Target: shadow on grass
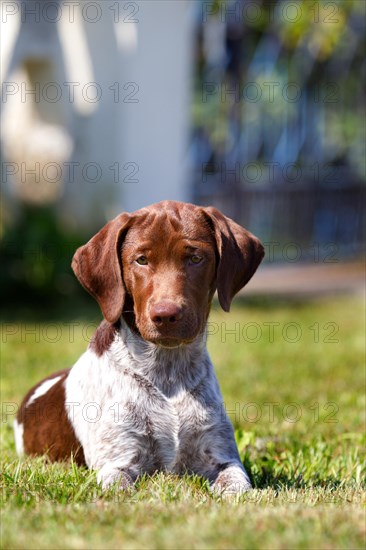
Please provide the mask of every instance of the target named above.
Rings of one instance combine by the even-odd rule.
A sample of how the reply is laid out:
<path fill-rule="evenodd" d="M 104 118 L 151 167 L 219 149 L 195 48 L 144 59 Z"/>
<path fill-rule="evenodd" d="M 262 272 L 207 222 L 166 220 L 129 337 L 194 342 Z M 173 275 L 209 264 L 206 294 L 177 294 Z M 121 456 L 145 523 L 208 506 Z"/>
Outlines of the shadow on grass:
<path fill-rule="evenodd" d="M 275 489 L 300 489 L 319 488 L 336 489 L 346 484 L 362 484 L 364 470 L 362 457 L 364 452 L 360 439 L 360 445 L 355 445 L 353 456 L 347 453 L 347 448 L 344 443 L 336 440 L 327 441 L 317 437 L 312 440 L 303 443 L 278 441 L 266 449 L 258 449 L 251 445 L 247 447 L 243 459 L 243 464 L 250 476 L 253 486 L 258 489 L 270 488 Z"/>
<path fill-rule="evenodd" d="M 245 468 L 249 474 L 253 487 L 257 489 L 300 489 L 319 488 L 335 489 L 341 487 L 344 483 L 340 476 L 328 475 L 326 476 L 314 474 L 306 479 L 303 474 L 284 472 L 279 472 L 277 467 L 269 462 L 266 464 L 262 461 L 258 469 L 258 464 L 251 462 L 247 457 L 243 462 Z"/>

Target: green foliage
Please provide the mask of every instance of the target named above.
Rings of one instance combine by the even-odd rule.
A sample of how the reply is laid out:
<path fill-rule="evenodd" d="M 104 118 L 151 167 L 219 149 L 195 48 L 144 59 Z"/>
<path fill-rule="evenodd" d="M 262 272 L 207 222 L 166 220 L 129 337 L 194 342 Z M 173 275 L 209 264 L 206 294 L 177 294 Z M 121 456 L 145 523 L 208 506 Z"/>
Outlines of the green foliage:
<path fill-rule="evenodd" d="M 83 243 L 84 237 L 62 227 L 54 210 L 48 207 L 32 207 L 23 205 L 20 210 L 19 215 L 12 223 L 6 223 L 2 229 L 2 236 L 0 242 L 0 252 L 2 260 L 2 268 L 0 272 L 0 297 L 4 308 L 11 305 L 9 315 L 19 314 L 21 318 L 27 311 L 31 311 L 34 319 L 34 306 L 42 303 L 42 311 L 50 313 L 56 307 L 60 308 L 67 299 L 82 301 L 85 295 L 73 274 L 70 266 L 72 257 L 77 247 Z"/>

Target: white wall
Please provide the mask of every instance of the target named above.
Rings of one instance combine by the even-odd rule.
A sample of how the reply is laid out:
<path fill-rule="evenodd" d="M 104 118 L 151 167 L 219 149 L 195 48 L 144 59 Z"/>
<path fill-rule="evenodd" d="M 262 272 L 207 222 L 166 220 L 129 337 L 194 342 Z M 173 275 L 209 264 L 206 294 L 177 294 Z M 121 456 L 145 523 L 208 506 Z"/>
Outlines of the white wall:
<path fill-rule="evenodd" d="M 192 3 L 188 0 L 169 1 L 159 0 L 138 2 L 140 10 L 130 17 L 139 21 L 134 23 L 120 21 L 116 29 L 121 51 L 121 64 L 119 76 L 122 83 L 134 82 L 124 92 L 119 115 L 120 140 L 119 159 L 121 163 L 123 179 L 119 188 L 121 200 L 125 209 L 130 211 L 159 200 L 168 199 L 184 200 L 189 198 L 187 160 L 190 95 L 191 89 L 191 66 L 193 23 Z M 133 97 L 127 96 L 133 92 Z"/>
<path fill-rule="evenodd" d="M 75 4 L 72 14 L 63 2 L 59 2 L 60 20 L 53 24 L 55 1 L 11 3 L 12 9 L 7 15 L 7 24 L 12 32 L 2 38 L 2 49 L 6 52 L 4 80 L 11 80 L 16 72 L 29 88 L 29 83 L 19 70 L 27 60 L 46 60 L 50 68 L 42 77 L 41 87 L 54 78 L 63 91 L 59 104 L 32 105 L 32 94 L 26 95 L 27 112 L 36 111 L 40 117 L 32 128 L 33 115 L 28 117 L 30 122 L 25 125 L 26 117 L 18 116 L 14 109 L 18 108 L 20 116 L 25 104 L 19 95 L 13 99 L 2 137 L 3 144 L 10 139 L 12 152 L 18 147 L 19 139 L 11 136 L 21 135 L 26 147 L 15 152 L 16 162 L 34 163 L 34 156 L 27 158 L 24 152 L 31 143 L 33 155 L 35 128 L 39 134 L 40 123 L 44 136 L 49 124 L 60 127 L 70 138 L 73 147 L 69 158 L 62 158 L 47 145 L 40 153 L 44 162 L 77 162 L 72 181 L 66 177 L 55 195 L 60 216 L 75 228 L 99 225 L 122 210 L 132 210 L 163 199 L 186 200 L 188 196 L 187 152 L 191 79 L 191 63 L 193 24 L 193 3 L 188 0 L 97 1 L 101 16 L 94 22 L 89 21 L 82 9 L 89 4 L 86 0 Z M 100 99 L 95 103 L 88 101 L 82 91 L 91 82 L 96 82 L 102 91 Z M 83 176 L 83 167 L 94 162 L 100 167 L 101 178 L 94 183 Z M 42 12 L 38 18 L 30 13 L 21 19 L 21 9 L 44 9 L 48 2 L 51 10 Z M 69 87 L 65 83 L 77 82 L 73 99 L 69 97 Z M 55 120 L 48 116 L 43 120 L 42 113 L 51 115 L 57 111 L 58 115 Z M 87 14 L 91 18 L 95 15 L 92 8 Z M 68 168 L 62 167 L 64 175 L 69 174 Z M 54 129 L 49 133 L 50 141 L 55 134 Z M 6 101 L 2 106 L 7 111 Z M 5 155 L 9 147 L 4 147 Z"/>

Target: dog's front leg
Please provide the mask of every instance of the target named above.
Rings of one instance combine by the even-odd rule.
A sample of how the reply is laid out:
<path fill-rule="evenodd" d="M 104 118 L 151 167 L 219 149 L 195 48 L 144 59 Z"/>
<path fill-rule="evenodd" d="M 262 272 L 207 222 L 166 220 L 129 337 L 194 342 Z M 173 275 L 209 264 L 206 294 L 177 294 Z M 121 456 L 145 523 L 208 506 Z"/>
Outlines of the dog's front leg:
<path fill-rule="evenodd" d="M 212 491 L 216 494 L 224 496 L 235 495 L 240 495 L 246 492 L 252 488 L 248 475 L 240 462 L 235 462 L 233 463 L 228 463 L 222 466 L 211 486 Z"/>
<path fill-rule="evenodd" d="M 103 489 L 106 489 L 112 485 L 118 483 L 119 489 L 126 490 L 133 486 L 136 477 L 130 470 L 126 469 L 122 469 L 118 467 L 112 463 L 107 463 L 101 468 L 100 468 L 97 474 L 97 481 L 102 484 Z"/>
<path fill-rule="evenodd" d="M 221 411 L 221 414 L 214 427 L 210 426 L 205 435 L 205 437 L 201 437 L 201 443 L 205 451 L 204 455 L 210 459 L 204 461 L 209 467 L 206 471 L 206 477 L 210 480 L 211 488 L 214 494 L 225 496 L 232 495 L 240 495 L 253 488 L 248 475 L 240 459 L 235 439 L 233 427 L 227 415 Z"/>

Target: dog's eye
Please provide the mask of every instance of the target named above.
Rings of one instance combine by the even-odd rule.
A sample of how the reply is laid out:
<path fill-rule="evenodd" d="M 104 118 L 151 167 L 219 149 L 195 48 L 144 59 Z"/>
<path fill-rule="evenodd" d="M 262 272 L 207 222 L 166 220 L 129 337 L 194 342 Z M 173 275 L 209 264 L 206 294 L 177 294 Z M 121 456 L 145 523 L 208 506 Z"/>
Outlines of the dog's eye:
<path fill-rule="evenodd" d="M 140 265 L 147 265 L 148 263 L 148 261 L 146 257 L 144 256 L 140 256 L 140 257 L 136 259 L 136 262 Z"/>
<path fill-rule="evenodd" d="M 195 254 L 196 255 L 192 255 L 190 258 L 191 263 L 196 264 L 198 264 L 202 261 L 202 257 L 199 256 Z"/>

